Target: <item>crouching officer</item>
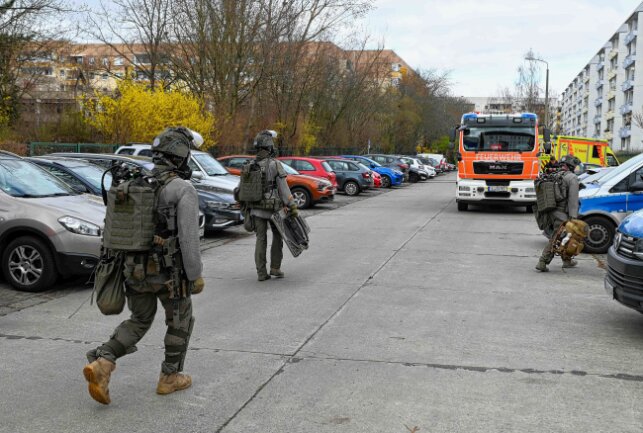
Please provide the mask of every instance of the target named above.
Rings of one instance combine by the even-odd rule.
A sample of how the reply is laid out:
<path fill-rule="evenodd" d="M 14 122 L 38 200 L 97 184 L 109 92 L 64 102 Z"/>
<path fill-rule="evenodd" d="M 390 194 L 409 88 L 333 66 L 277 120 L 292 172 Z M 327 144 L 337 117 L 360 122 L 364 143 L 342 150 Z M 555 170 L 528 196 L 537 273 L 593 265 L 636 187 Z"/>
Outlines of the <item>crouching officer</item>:
<path fill-rule="evenodd" d="M 260 180 L 260 185 L 254 185 L 259 192 L 258 201 L 252 201 L 242 202 L 242 205 L 249 207 L 252 220 L 256 234 L 255 259 L 258 281 L 264 281 L 274 277 L 283 278 L 284 274 L 281 270 L 283 255 L 283 240 L 279 232 L 270 219 L 273 214 L 285 206 L 289 208 L 292 216 L 298 215 L 298 210 L 292 196 L 286 180 L 287 175 L 280 162 L 276 158 L 276 150 L 273 139 L 278 133 L 265 129 L 256 136 L 253 144 L 257 152 L 256 159 L 245 166 L 242 171 L 240 188 L 243 191 L 247 185 L 243 185 L 244 182 L 256 182 Z M 269 225 L 273 234 L 270 255 L 270 272 L 267 271 L 267 238 L 268 227 Z M 258 174 L 254 177 L 251 172 Z M 254 188 L 251 184 L 248 188 Z"/>
<path fill-rule="evenodd" d="M 560 172 L 556 175 L 555 189 L 556 201 L 556 208 L 549 212 L 548 215 L 552 229 L 552 237 L 543 251 L 536 267 L 537 271 L 544 272 L 549 271 L 547 265 L 552 261 L 555 253 L 554 251 L 555 235 L 562 224 L 569 220 L 578 218 L 579 204 L 579 182 L 577 177 L 574 173 L 575 168 L 580 164 L 580 160 L 572 155 L 566 155 L 561 158 L 558 163 Z M 562 268 L 568 268 L 575 267 L 578 263 L 570 258 L 564 258 Z"/>
<path fill-rule="evenodd" d="M 92 398 L 103 404 L 110 404 L 108 384 L 117 359 L 136 350 L 136 345 L 150 328 L 156 313 L 159 299 L 165 312 L 167 331 L 164 339 L 165 356 L 156 390 L 157 394 L 166 394 L 191 387 L 191 376 L 181 373 L 194 323 L 190 294 L 203 291 L 202 265 L 199 244 L 199 210 L 196 190 L 190 182 L 191 172 L 188 165 L 191 146 L 199 146 L 202 142 L 201 136 L 185 128 L 168 128 L 155 139 L 152 146 L 154 169 L 147 181 L 160 186 L 154 191 L 153 210 L 147 211 L 146 215 L 153 215 L 151 226 L 155 226 L 153 244 L 149 251 L 124 252 L 123 274 L 125 281 L 127 304 L 132 316 L 117 327 L 108 341 L 87 353 L 88 362 L 83 371 Z M 108 225 L 110 228 L 109 239 L 118 239 L 123 244 L 131 237 L 131 221 L 120 224 L 107 223 L 103 242 L 106 247 Z M 140 206 L 133 199 L 131 206 Z M 108 200 L 108 213 L 111 206 Z"/>

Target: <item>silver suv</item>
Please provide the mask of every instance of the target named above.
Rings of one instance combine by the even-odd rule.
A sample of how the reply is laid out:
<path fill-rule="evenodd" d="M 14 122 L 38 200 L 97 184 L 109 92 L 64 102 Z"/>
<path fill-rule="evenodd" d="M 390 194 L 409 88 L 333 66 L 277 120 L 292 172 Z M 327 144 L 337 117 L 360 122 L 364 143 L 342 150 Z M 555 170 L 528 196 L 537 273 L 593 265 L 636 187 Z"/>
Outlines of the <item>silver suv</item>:
<path fill-rule="evenodd" d="M 98 261 L 105 208 L 100 199 L 84 194 L 79 194 L 49 173 L 24 159 L 10 153 L 0 151 L 0 267 L 7 282 L 17 289 L 34 292 L 50 289 L 59 276 L 90 274 Z"/>

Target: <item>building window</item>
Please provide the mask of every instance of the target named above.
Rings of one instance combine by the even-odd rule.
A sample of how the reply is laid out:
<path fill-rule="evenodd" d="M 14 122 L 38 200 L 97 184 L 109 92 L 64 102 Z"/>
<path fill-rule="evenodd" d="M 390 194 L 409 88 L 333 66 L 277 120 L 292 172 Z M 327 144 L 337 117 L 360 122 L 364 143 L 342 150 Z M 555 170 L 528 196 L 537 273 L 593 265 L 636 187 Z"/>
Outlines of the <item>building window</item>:
<path fill-rule="evenodd" d="M 64 69 L 60 69 L 59 72 L 59 76 L 61 77 L 65 77 L 65 71 Z"/>
<path fill-rule="evenodd" d="M 392 71 L 395 72 L 399 72 L 401 67 L 402 66 L 398 63 L 393 63 L 392 66 Z"/>
<path fill-rule="evenodd" d="M 89 57 L 88 61 L 90 65 L 94 65 L 95 63 L 95 58 L 93 57 Z"/>
<path fill-rule="evenodd" d="M 123 58 L 119 56 L 114 59 L 114 65 L 117 66 L 121 66 L 125 63 L 124 62 Z"/>
<path fill-rule="evenodd" d="M 106 80 L 108 79 L 108 75 L 107 73 L 103 73 L 101 76 L 102 80 Z"/>
<path fill-rule="evenodd" d="M 102 64 L 103 66 L 107 66 L 109 65 L 109 61 L 108 57 L 103 57 L 102 60 Z"/>

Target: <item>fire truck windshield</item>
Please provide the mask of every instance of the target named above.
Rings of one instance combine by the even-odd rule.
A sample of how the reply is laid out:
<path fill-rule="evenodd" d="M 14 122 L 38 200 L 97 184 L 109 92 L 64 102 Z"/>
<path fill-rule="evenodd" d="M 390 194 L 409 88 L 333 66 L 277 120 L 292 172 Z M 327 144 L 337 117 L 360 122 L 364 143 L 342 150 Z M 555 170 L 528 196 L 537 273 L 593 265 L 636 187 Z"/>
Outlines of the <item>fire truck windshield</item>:
<path fill-rule="evenodd" d="M 535 142 L 535 137 L 533 128 L 519 127 L 510 127 L 496 128 L 489 127 L 485 128 L 468 128 L 463 131 L 463 145 L 465 151 L 516 152 L 529 152 L 534 150 Z"/>

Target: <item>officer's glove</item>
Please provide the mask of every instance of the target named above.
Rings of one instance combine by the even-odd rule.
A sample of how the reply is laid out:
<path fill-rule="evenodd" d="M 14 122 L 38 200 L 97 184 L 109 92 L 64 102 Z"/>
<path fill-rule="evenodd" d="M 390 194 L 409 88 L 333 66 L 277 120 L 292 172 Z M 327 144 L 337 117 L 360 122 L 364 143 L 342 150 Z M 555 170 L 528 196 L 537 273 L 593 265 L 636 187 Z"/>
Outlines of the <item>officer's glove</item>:
<path fill-rule="evenodd" d="M 205 284 L 204 279 L 200 277 L 196 279 L 196 280 L 192 282 L 191 286 L 192 286 L 191 290 L 191 294 L 198 294 L 202 292 L 204 288 Z"/>
<path fill-rule="evenodd" d="M 296 204 L 292 203 L 289 208 L 290 210 L 289 214 L 294 218 L 299 216 L 299 212 Z"/>

